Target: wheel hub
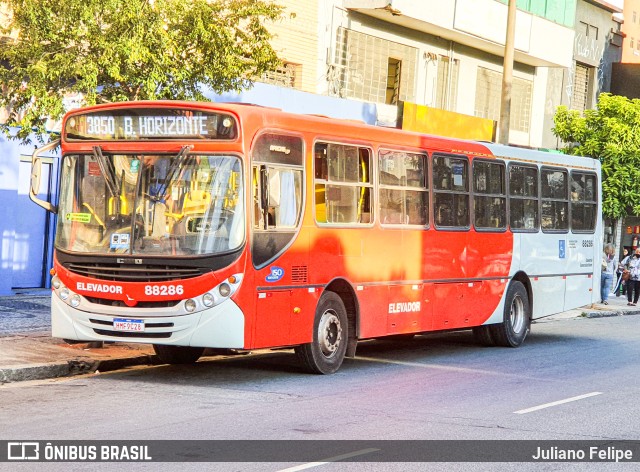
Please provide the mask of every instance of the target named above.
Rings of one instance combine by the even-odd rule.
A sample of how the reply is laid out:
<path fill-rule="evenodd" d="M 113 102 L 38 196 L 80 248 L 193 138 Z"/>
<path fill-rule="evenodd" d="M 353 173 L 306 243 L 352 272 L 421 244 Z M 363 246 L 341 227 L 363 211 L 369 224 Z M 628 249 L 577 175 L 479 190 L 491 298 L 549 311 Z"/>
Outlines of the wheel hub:
<path fill-rule="evenodd" d="M 339 318 L 333 310 L 327 310 L 322 316 L 318 328 L 318 341 L 322 352 L 324 356 L 329 357 L 333 356 L 340 346 L 342 338 L 342 329 Z"/>
<path fill-rule="evenodd" d="M 515 296 L 511 305 L 510 316 L 510 323 L 514 333 L 519 333 L 523 330 L 525 323 L 525 315 L 523 301 L 521 297 Z"/>

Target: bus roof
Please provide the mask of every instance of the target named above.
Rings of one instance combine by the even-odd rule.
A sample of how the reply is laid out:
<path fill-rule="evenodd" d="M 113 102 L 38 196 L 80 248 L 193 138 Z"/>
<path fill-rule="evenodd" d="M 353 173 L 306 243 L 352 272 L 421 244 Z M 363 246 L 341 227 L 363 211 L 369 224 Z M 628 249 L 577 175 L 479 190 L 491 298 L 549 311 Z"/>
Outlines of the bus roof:
<path fill-rule="evenodd" d="M 99 111 L 145 108 L 172 108 L 211 111 L 226 111 L 241 117 L 241 121 L 260 122 L 262 128 L 283 129 L 304 132 L 311 129 L 319 136 L 347 138 L 355 142 L 364 141 L 379 143 L 392 143 L 396 145 L 449 152 L 469 154 L 478 157 L 489 157 L 514 158 L 520 160 L 530 160 L 538 163 L 542 161 L 547 162 L 551 165 L 572 165 L 586 167 L 596 170 L 600 169 L 600 162 L 596 159 L 529 149 L 513 146 L 505 146 L 494 143 L 424 134 L 417 132 L 372 125 L 357 120 L 336 118 L 314 114 L 298 114 L 250 103 L 226 102 L 208 102 L 165 100 L 136 101 L 101 104 L 72 110 L 65 115 L 64 120 L 74 115 Z"/>

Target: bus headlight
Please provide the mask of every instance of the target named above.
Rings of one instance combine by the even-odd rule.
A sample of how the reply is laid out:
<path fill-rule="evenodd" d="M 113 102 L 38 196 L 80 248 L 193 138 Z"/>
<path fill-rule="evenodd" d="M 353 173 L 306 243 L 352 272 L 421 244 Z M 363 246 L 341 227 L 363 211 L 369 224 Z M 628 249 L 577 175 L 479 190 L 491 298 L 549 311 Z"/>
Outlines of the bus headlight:
<path fill-rule="evenodd" d="M 70 301 L 70 305 L 75 308 L 79 306 L 81 302 L 81 298 L 78 294 L 74 294 L 71 298 Z"/>
<path fill-rule="evenodd" d="M 202 297 L 202 301 L 204 306 L 209 307 L 213 306 L 215 301 L 214 297 L 211 293 L 207 292 Z"/>
<path fill-rule="evenodd" d="M 221 296 L 225 298 L 229 296 L 231 293 L 231 288 L 228 284 L 223 282 L 218 286 L 218 290 Z"/>
<path fill-rule="evenodd" d="M 185 311 L 192 313 L 197 310 L 209 309 L 221 304 L 234 294 L 240 286 L 242 279 L 242 274 L 234 274 L 229 277 L 198 298 L 198 303 L 192 299 L 186 300 L 184 305 Z"/>
<path fill-rule="evenodd" d="M 67 300 L 70 294 L 70 292 L 68 288 L 65 287 L 61 289 L 59 295 L 62 300 Z"/>
<path fill-rule="evenodd" d="M 53 288 L 57 290 L 61 288 L 62 284 L 62 283 L 58 277 L 56 276 L 55 275 L 52 279 L 52 284 Z"/>

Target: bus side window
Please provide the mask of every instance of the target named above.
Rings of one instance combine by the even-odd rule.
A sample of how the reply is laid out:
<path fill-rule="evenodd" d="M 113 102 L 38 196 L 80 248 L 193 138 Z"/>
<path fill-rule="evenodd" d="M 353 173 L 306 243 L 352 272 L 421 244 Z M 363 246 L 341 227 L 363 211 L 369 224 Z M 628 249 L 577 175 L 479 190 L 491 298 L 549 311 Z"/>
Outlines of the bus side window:
<path fill-rule="evenodd" d="M 509 197 L 509 224 L 512 231 L 526 231 L 531 232 L 538 231 L 539 225 L 538 182 L 538 170 L 535 166 L 515 164 L 510 164 L 508 169 Z"/>
<path fill-rule="evenodd" d="M 283 169 L 262 165 L 254 167 L 253 176 L 254 222 L 254 227 L 258 229 L 285 228 L 291 228 L 296 227 L 301 210 L 302 194 L 302 174 L 301 170 Z"/>
<path fill-rule="evenodd" d="M 541 172 L 541 222 L 543 230 L 558 231 L 567 231 L 569 228 L 569 204 L 568 177 L 567 170 L 543 168 Z"/>
<path fill-rule="evenodd" d="M 477 229 L 492 230 L 502 230 L 506 229 L 506 195 L 505 166 L 503 162 L 499 161 L 487 161 L 475 159 L 473 163 L 474 219 L 474 224 Z"/>
<path fill-rule="evenodd" d="M 371 153 L 368 148 L 331 143 L 316 143 L 314 150 L 315 182 L 315 209 L 317 223 L 362 224 L 371 223 L 371 191 L 372 187 L 371 170 Z"/>
<path fill-rule="evenodd" d="M 378 155 L 379 169 L 379 182 L 380 220 L 382 224 L 398 225 L 396 224 L 427 226 L 429 219 L 429 196 L 427 182 L 427 155 L 402 151 L 380 150 Z"/>
<path fill-rule="evenodd" d="M 304 152 L 304 142 L 300 136 L 267 132 L 259 135 L 253 145 L 251 156 L 252 162 L 252 188 L 253 212 L 252 219 L 254 231 L 252 241 L 252 261 L 255 267 L 261 268 L 278 257 L 295 237 L 297 225 L 302 221 Z"/>
<path fill-rule="evenodd" d="M 595 174 L 574 171 L 571 174 L 571 222 L 572 230 L 576 232 L 594 232 L 597 219 L 597 191 L 596 193 L 597 178 Z"/>
<path fill-rule="evenodd" d="M 466 157 L 441 155 L 433 155 L 434 218 L 436 226 L 441 228 L 464 229 L 468 228 L 470 224 L 469 199 L 470 198 L 469 183 L 468 161 Z"/>

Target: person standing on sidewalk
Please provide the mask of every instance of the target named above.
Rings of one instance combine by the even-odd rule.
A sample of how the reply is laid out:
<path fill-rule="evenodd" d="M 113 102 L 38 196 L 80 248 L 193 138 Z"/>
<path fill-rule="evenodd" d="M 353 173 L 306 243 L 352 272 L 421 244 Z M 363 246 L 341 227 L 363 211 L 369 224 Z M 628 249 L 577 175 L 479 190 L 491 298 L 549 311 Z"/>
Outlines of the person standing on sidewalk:
<path fill-rule="evenodd" d="M 640 298 L 640 248 L 637 248 L 633 256 L 629 258 L 626 267 L 630 272 L 630 277 L 627 281 L 627 289 L 626 287 L 627 294 L 628 306 L 636 306 L 639 298 Z"/>
<path fill-rule="evenodd" d="M 626 267 L 626 265 L 630 256 L 628 249 L 624 248 L 623 251 L 623 256 L 618 265 L 616 273 L 617 279 L 614 292 L 617 298 L 621 295 L 625 295 L 626 291 L 625 292 L 626 286 L 626 281 L 622 280 L 621 279 L 622 274 Z"/>
<path fill-rule="evenodd" d="M 614 256 L 615 250 L 614 246 L 611 243 L 604 246 L 604 252 L 602 261 L 601 284 L 601 303 L 607 305 L 608 305 L 608 299 L 610 291 L 611 291 L 613 278 L 615 273 L 617 264 Z"/>

